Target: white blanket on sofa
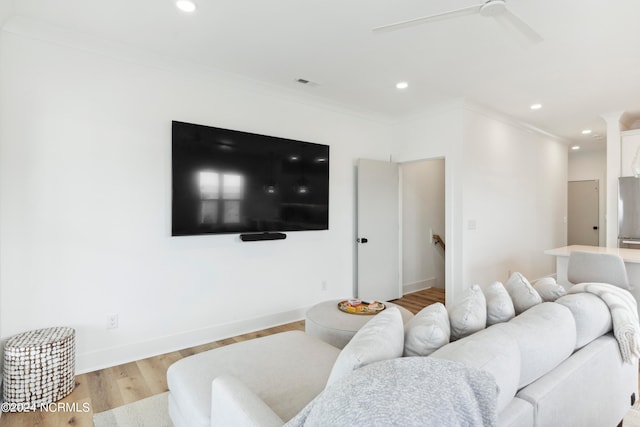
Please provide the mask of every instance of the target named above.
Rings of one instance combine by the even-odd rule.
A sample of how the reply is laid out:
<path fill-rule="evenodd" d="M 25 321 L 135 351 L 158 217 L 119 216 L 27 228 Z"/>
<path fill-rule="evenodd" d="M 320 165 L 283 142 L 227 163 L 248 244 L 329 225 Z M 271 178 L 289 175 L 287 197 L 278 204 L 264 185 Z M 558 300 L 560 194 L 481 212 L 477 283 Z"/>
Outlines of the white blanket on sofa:
<path fill-rule="evenodd" d="M 610 284 L 602 283 L 580 283 L 571 287 L 568 292 L 573 293 L 585 292 L 593 294 L 601 298 L 608 305 L 611 315 L 614 335 L 618 342 L 622 358 L 627 363 L 632 363 L 633 359 L 640 357 L 640 324 L 638 314 L 636 301 L 632 294 L 626 290 Z"/>
<path fill-rule="evenodd" d="M 458 362 L 427 357 L 405 357 L 374 363 L 363 367 L 329 386 L 288 423 L 285 427 L 364 426 L 440 427 L 445 426 L 497 426 L 496 408 L 497 388 L 494 378 L 487 372 L 470 368 Z"/>

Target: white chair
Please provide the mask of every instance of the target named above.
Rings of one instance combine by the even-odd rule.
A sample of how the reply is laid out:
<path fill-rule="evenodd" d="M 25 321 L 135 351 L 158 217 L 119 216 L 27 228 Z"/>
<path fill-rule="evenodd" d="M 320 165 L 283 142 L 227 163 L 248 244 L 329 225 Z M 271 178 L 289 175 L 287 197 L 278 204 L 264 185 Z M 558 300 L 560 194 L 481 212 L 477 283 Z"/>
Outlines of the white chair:
<path fill-rule="evenodd" d="M 625 265 L 623 260 L 619 255 L 604 253 L 596 253 L 577 251 L 570 253 L 567 270 L 567 280 L 573 284 L 588 282 L 593 282 L 608 283 L 624 289 L 630 289 L 629 281 Z"/>

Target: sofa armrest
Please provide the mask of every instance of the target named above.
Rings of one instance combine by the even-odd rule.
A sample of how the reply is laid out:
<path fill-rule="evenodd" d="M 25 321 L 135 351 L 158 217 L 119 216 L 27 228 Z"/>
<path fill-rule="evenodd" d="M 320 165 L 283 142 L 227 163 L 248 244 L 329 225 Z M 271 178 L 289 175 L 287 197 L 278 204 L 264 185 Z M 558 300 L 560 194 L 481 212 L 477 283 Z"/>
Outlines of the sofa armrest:
<path fill-rule="evenodd" d="M 229 375 L 224 375 L 213 379 L 212 384 L 211 417 L 211 427 L 225 426 L 252 427 L 281 427 L 285 424 L 280 417 L 259 397 L 243 383 L 234 377 Z"/>

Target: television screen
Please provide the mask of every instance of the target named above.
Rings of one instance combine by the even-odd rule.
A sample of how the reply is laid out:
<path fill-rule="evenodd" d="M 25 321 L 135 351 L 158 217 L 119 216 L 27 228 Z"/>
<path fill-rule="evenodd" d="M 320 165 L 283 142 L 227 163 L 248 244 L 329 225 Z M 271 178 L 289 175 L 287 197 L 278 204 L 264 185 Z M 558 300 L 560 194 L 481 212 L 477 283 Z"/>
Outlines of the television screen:
<path fill-rule="evenodd" d="M 194 124 L 172 121 L 172 236 L 226 233 L 273 232 L 328 229 L 329 181 L 329 146 Z"/>

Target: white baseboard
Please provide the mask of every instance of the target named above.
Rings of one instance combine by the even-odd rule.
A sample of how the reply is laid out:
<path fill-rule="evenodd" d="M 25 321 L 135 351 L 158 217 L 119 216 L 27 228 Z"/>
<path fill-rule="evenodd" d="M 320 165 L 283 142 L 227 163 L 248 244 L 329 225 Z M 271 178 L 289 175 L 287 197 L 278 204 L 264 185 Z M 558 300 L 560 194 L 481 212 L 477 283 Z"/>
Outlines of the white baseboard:
<path fill-rule="evenodd" d="M 259 317 L 226 324 L 216 325 L 209 327 L 137 343 L 114 347 L 76 355 L 76 373 L 80 374 L 110 367 L 187 348 L 284 324 L 302 320 L 308 308 L 301 308 L 293 310 Z"/>
<path fill-rule="evenodd" d="M 437 283 L 436 278 L 431 278 L 416 282 L 404 284 L 403 287 L 403 295 L 419 291 L 433 287 L 436 287 Z"/>

